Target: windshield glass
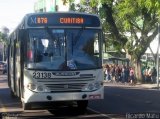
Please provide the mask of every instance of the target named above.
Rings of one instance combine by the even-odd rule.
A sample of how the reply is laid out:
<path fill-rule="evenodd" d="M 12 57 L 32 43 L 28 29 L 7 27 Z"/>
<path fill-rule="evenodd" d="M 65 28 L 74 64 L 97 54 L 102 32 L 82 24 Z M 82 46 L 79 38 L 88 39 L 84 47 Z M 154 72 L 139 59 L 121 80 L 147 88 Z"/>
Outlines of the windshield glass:
<path fill-rule="evenodd" d="M 55 29 L 47 28 L 45 29 L 30 29 L 29 32 L 29 39 L 27 43 L 27 66 L 28 68 L 45 70 L 79 70 L 92 69 L 99 68 L 102 66 L 101 61 L 100 44 L 100 30 L 82 29 Z"/>

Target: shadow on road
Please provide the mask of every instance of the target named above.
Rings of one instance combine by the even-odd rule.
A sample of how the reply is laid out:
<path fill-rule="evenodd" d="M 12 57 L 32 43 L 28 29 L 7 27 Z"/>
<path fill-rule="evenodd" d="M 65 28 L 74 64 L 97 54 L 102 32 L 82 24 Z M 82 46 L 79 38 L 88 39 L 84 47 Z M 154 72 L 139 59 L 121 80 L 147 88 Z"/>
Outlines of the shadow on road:
<path fill-rule="evenodd" d="M 11 118 L 15 117 L 17 119 L 109 119 L 109 117 L 105 117 L 102 115 L 96 113 L 89 110 L 87 110 L 85 114 L 79 114 L 76 109 L 77 108 L 71 107 L 67 108 L 63 108 L 55 110 L 54 114 L 49 113 L 47 110 L 38 110 L 30 111 L 26 111 L 22 112 L 24 111 L 13 112 L 1 113 L 1 117 L 7 117 Z"/>
<path fill-rule="evenodd" d="M 20 108 L 20 102 L 18 98 L 12 98 L 10 94 L 10 89 L 8 88 L 0 88 L 0 102 L 2 107 L 2 104 L 4 109 L 4 107 L 7 108 L 12 108 L 16 107 Z"/>
<path fill-rule="evenodd" d="M 9 118 L 24 119 L 57 119 L 108 119 L 108 117 L 105 117 L 102 115 L 90 110 L 88 110 L 83 114 L 79 113 L 77 107 L 71 106 L 72 107 L 67 107 L 59 108 L 55 110 L 52 110 L 52 113 L 46 110 L 27 110 L 23 111 L 21 107 L 21 105 L 19 99 L 15 98 L 12 98 L 10 94 L 10 89 L 8 88 L 0 88 L 0 119 L 1 117 L 5 118 Z M 5 108 L 5 112 L 4 110 Z"/>

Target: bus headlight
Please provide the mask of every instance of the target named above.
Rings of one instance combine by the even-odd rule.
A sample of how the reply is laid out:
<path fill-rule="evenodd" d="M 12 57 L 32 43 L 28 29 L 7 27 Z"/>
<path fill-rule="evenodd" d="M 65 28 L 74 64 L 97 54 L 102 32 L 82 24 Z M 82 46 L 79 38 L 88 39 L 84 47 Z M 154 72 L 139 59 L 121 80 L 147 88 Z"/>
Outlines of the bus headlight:
<path fill-rule="evenodd" d="M 100 88 L 102 83 L 98 82 L 95 82 L 94 85 L 95 88 L 98 89 Z"/>
<path fill-rule="evenodd" d="M 41 86 L 37 86 L 37 90 L 38 92 L 42 92 L 44 90 L 43 86 L 39 85 Z"/>
<path fill-rule="evenodd" d="M 48 88 L 44 86 L 40 85 L 38 85 L 36 90 L 34 91 L 39 92 L 50 92 Z"/>
<path fill-rule="evenodd" d="M 40 92 L 50 92 L 48 88 L 44 86 L 40 85 L 38 87 L 37 85 L 37 90 L 35 91 Z"/>
<path fill-rule="evenodd" d="M 94 84 L 92 83 L 91 82 L 88 86 L 88 90 L 91 90 L 89 91 L 94 90 Z"/>
<path fill-rule="evenodd" d="M 27 86 L 28 89 L 32 91 L 39 92 L 50 92 L 48 88 L 44 86 L 40 85 L 32 84 L 34 83 L 29 83 Z"/>
<path fill-rule="evenodd" d="M 102 82 L 97 82 L 99 81 L 91 83 L 90 83 L 84 87 L 82 91 L 93 91 L 98 89 L 101 88 L 102 84 L 103 86 Z"/>
<path fill-rule="evenodd" d="M 36 85 L 32 83 L 29 83 L 27 86 L 28 89 L 31 90 L 35 90 L 36 89 Z"/>

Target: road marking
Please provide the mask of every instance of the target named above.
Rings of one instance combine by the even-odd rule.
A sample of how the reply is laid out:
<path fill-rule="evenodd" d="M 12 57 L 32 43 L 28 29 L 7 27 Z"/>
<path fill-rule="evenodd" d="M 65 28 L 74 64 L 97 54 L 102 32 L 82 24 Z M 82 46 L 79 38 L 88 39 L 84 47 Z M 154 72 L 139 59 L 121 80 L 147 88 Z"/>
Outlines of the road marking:
<path fill-rule="evenodd" d="M 100 114 L 100 115 L 108 118 L 113 118 L 105 114 L 103 114 L 100 112 L 90 108 L 86 108 L 89 110 L 95 113 Z"/>
<path fill-rule="evenodd" d="M 105 117 L 109 119 L 124 119 L 125 117 L 125 115 L 119 114 L 104 114 L 100 112 L 90 108 L 86 108 L 89 110 L 95 113 L 99 114 L 99 116 L 101 116 Z"/>

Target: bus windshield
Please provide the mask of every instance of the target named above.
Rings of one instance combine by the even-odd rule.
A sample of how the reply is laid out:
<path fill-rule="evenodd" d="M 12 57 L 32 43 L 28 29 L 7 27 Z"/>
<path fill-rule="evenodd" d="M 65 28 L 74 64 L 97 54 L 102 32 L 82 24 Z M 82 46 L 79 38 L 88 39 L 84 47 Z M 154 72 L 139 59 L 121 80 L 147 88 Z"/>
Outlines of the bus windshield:
<path fill-rule="evenodd" d="M 49 70 L 79 70 L 94 69 L 99 68 L 102 66 L 100 48 L 100 41 L 101 30 L 87 29 L 61 29 L 46 28 L 42 29 L 29 29 L 29 40 L 27 40 L 27 67 L 32 69 Z"/>

